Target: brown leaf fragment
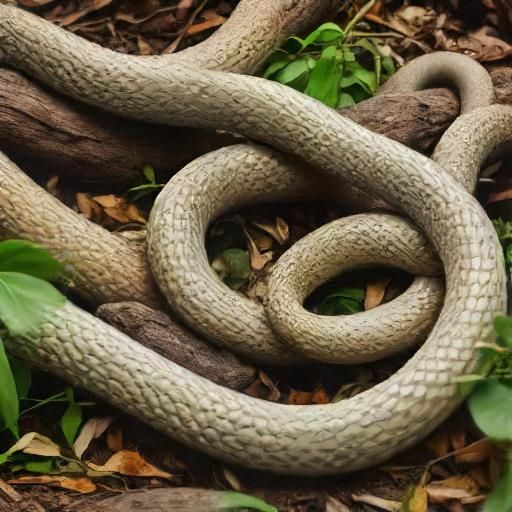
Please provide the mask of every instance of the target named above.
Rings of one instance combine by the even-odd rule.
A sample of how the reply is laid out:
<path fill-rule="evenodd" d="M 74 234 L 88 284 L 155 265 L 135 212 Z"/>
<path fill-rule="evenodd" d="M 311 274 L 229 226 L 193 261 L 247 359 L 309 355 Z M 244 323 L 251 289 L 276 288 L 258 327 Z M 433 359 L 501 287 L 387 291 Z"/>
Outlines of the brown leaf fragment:
<path fill-rule="evenodd" d="M 90 479 L 83 477 L 78 478 L 72 477 L 43 475 L 41 476 L 23 476 L 9 481 L 8 483 L 15 485 L 47 485 L 54 486 L 82 493 L 89 493 L 94 492 L 97 488 L 95 484 Z"/>
<path fill-rule="evenodd" d="M 367 284 L 364 305 L 364 309 L 368 310 L 380 305 L 384 297 L 387 287 L 391 281 L 390 278 L 382 278 L 375 281 Z"/>
<path fill-rule="evenodd" d="M 454 476 L 444 480 L 431 482 L 426 487 L 429 498 L 436 503 L 442 503 L 446 501 L 456 499 L 469 498 L 478 494 L 480 490 L 480 487 L 474 479 L 468 475 L 462 476 Z"/>
<path fill-rule="evenodd" d="M 493 447 L 491 442 L 484 439 L 473 443 L 461 449 L 454 452 L 455 458 L 455 462 L 461 464 L 471 464 L 481 462 L 490 458 L 493 451 Z"/>
<path fill-rule="evenodd" d="M 140 56 L 141 55 L 149 55 L 153 54 L 153 49 L 152 47 L 142 36 L 138 35 L 137 38 L 137 44 Z"/>
<path fill-rule="evenodd" d="M 213 15 L 206 16 L 204 15 L 209 11 L 205 11 L 202 16 L 206 18 L 205 21 L 197 23 L 189 27 L 186 31 L 186 35 L 190 36 L 195 35 L 207 30 L 220 26 L 228 19 L 217 14 L 213 12 Z"/>
<path fill-rule="evenodd" d="M 89 446 L 92 440 L 98 438 L 103 434 L 113 421 L 113 417 L 93 417 L 88 420 L 81 429 L 79 434 L 73 446 L 74 452 L 80 460 Z"/>
<path fill-rule="evenodd" d="M 288 404 L 295 405 L 307 405 L 311 404 L 312 392 L 303 391 L 299 391 L 294 389 L 292 389 L 289 395 L 288 400 Z"/>
<path fill-rule="evenodd" d="M 290 233 L 288 224 L 281 217 L 276 217 L 274 223 L 270 222 L 254 221 L 251 223 L 253 224 L 263 231 L 267 233 L 275 239 L 280 245 L 284 245 L 289 239 Z"/>
<path fill-rule="evenodd" d="M 95 196 L 92 199 L 102 206 L 106 215 L 121 223 L 125 223 L 136 222 L 144 224 L 146 221 L 139 209 L 135 204 L 127 202 L 124 198 L 111 194 L 107 195 Z"/>
<path fill-rule="evenodd" d="M 113 0 L 90 0 L 82 4 L 82 8 L 71 13 L 64 17 L 59 20 L 62 27 L 70 25 L 79 19 L 86 15 L 90 13 L 98 10 L 110 4 Z"/>
<path fill-rule="evenodd" d="M 95 471 L 104 472 L 113 472 L 128 476 L 141 477 L 154 477 L 168 479 L 172 479 L 173 475 L 159 469 L 145 460 L 135 451 L 123 450 L 116 453 L 103 465 L 96 465 L 92 463 L 89 463 L 89 467 Z"/>
<path fill-rule="evenodd" d="M 319 386 L 312 394 L 311 398 L 311 402 L 315 404 L 325 404 L 330 403 L 330 399 L 329 395 L 326 390 L 326 389 L 321 386 Z"/>

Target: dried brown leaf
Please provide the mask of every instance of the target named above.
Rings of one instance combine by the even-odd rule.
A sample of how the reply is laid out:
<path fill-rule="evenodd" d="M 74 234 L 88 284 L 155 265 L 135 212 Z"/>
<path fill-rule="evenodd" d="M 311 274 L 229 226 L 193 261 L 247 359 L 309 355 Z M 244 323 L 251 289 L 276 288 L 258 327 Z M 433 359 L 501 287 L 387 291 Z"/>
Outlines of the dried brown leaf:
<path fill-rule="evenodd" d="M 472 464 L 481 462 L 490 458 L 493 451 L 493 447 L 491 442 L 487 440 L 480 440 L 454 452 L 456 463 L 463 464 Z"/>
<path fill-rule="evenodd" d="M 442 503 L 449 500 L 456 499 L 469 498 L 478 494 L 480 490 L 480 487 L 474 479 L 468 475 L 464 475 L 462 476 L 455 476 L 439 481 L 432 482 L 426 486 L 428 495 L 431 500 L 438 503 Z"/>
<path fill-rule="evenodd" d="M 86 422 L 82 428 L 73 446 L 74 452 L 80 460 L 93 439 L 99 438 L 113 422 L 113 417 L 93 417 Z"/>
<path fill-rule="evenodd" d="M 172 479 L 173 475 L 159 469 L 145 460 L 135 451 L 123 450 L 116 453 L 103 465 L 96 465 L 89 462 L 89 467 L 95 471 L 102 472 L 112 472 L 127 476 L 142 477 L 154 477 L 168 479 Z"/>
<path fill-rule="evenodd" d="M 62 26 L 66 26 L 70 25 L 79 19 L 86 15 L 90 13 L 98 10 L 110 4 L 113 0 L 89 0 L 89 2 L 85 2 L 80 9 L 73 12 L 63 17 L 59 21 Z"/>
<path fill-rule="evenodd" d="M 300 391 L 292 389 L 289 395 L 288 400 L 288 404 L 295 405 L 308 405 L 312 403 L 312 392 Z"/>
<path fill-rule="evenodd" d="M 72 477 L 43 475 L 41 476 L 24 476 L 14 479 L 8 481 L 8 483 L 16 485 L 50 485 L 82 493 L 89 493 L 94 492 L 97 488 L 95 484 L 90 479 L 83 477 L 78 478 Z"/>
<path fill-rule="evenodd" d="M 390 282 L 390 278 L 382 278 L 375 281 L 367 284 L 364 305 L 364 309 L 368 310 L 380 305 L 385 295 L 386 289 Z"/>
<path fill-rule="evenodd" d="M 106 215 L 121 223 L 126 223 L 135 222 L 144 224 L 146 221 L 142 214 L 136 205 L 128 202 L 122 197 L 116 196 L 112 194 L 107 195 L 95 196 L 92 199 L 102 206 Z"/>
<path fill-rule="evenodd" d="M 436 458 L 440 458 L 446 456 L 450 451 L 450 444 L 449 440 L 448 435 L 445 428 L 442 426 L 435 431 L 425 440 L 424 444 L 434 456 Z"/>

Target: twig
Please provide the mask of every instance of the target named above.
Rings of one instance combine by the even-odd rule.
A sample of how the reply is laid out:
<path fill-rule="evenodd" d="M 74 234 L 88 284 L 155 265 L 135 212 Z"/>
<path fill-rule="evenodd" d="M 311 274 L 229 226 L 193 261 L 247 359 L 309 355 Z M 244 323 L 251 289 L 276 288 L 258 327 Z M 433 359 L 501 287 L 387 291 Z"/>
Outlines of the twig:
<path fill-rule="evenodd" d="M 177 38 L 168 47 L 163 50 L 162 54 L 169 54 L 174 52 L 178 47 L 181 42 L 185 36 L 188 30 L 191 26 L 199 14 L 203 9 L 206 4 L 207 0 L 203 0 L 199 6 L 197 7 L 188 20 L 185 26 Z"/>

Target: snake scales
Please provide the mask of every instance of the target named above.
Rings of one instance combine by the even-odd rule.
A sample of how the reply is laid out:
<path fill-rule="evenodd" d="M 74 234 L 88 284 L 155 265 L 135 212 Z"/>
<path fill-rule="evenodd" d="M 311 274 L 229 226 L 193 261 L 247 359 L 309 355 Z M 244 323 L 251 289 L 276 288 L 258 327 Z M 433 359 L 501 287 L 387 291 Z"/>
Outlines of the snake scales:
<path fill-rule="evenodd" d="M 263 170 L 287 168 L 289 187 L 304 190 L 320 181 L 313 172 L 322 170 L 330 187 L 341 180 L 384 198 L 390 206 L 405 213 L 425 233 L 443 264 L 446 286 L 444 305 L 425 343 L 402 369 L 382 383 L 348 400 L 321 406 L 288 406 L 260 401 L 222 388 L 160 357 L 68 302 L 31 338 L 10 340 L 7 349 L 105 398 L 179 440 L 227 461 L 283 473 L 320 474 L 351 471 L 378 463 L 427 434 L 461 402 L 455 378 L 473 368 L 476 357 L 475 344 L 490 337 L 492 318 L 505 310 L 504 270 L 500 249 L 493 227 L 476 201 L 442 166 L 446 167 L 470 189 L 474 183 L 477 168 L 486 155 L 509 136 L 512 114 L 509 108 L 489 106 L 490 94 L 478 93 L 489 81 L 474 79 L 469 90 L 478 101 L 464 105 L 464 113 L 445 137 L 434 161 L 384 137 L 375 135 L 312 99 L 266 80 L 213 71 L 204 71 L 173 60 L 137 59 L 99 48 L 15 8 L 0 5 L 0 56 L 2 61 L 23 70 L 68 95 L 127 116 L 164 123 L 231 130 L 292 154 L 314 166 L 309 168 L 295 162 L 306 181 L 296 187 L 291 166 L 270 150 L 252 146 L 219 151 L 225 167 L 234 172 L 251 163 L 258 171 L 248 188 L 243 172 L 234 175 L 230 191 L 211 185 L 219 195 L 210 201 L 198 194 L 209 172 L 192 173 L 188 168 L 159 197 L 150 222 L 149 252 L 152 268 L 164 292 L 170 292 L 180 280 L 193 287 L 209 271 L 192 268 L 180 278 L 176 269 L 185 263 L 183 248 L 199 243 L 209 218 L 226 205 L 218 202 L 233 194 L 232 208 L 247 200 L 268 199 L 276 185 L 276 198 L 280 197 L 275 175 Z M 86 293 L 94 298 L 142 295 L 150 303 L 158 300 L 146 277 L 141 280 L 131 265 L 138 257 L 117 241 L 78 219 L 59 218 L 57 203 L 46 202 L 56 210 L 45 212 L 41 225 L 51 231 L 55 246 L 60 236 L 70 247 L 69 258 Z M 5 229 L 38 239 L 45 236 L 30 226 L 30 212 L 18 210 L 24 180 L 8 181 L 17 168 L 4 156 L 0 159 L 1 177 L 0 216 Z M 406 245 L 389 238 L 388 226 L 395 222 L 419 250 L 426 244 L 407 222 L 376 215 L 365 224 L 382 248 Z M 295 302 L 319 283 L 275 272 L 271 295 L 291 294 L 287 281 L 296 281 Z M 315 258 L 332 257 L 339 242 L 327 226 L 317 240 Z M 217 310 L 212 303 L 205 329 L 213 339 L 210 327 L 230 327 L 226 309 Z M 250 349 L 260 349 L 259 359 L 266 359 L 270 351 L 287 358 L 280 345 L 254 340 Z M 169 199 L 182 176 L 190 211 Z M 481 77 L 479 65 L 458 59 L 457 71 Z M 282 300 L 270 308 L 272 322 L 289 315 Z M 168 230 L 167 221 L 186 225 L 194 215 L 199 224 L 187 226 L 188 232 Z M 198 304 L 194 292 L 186 299 L 170 295 L 172 305 Z M 414 271 L 425 271 L 429 265 L 405 256 Z M 315 279 L 325 280 L 336 270 L 325 264 Z M 114 268 L 101 266 L 101 253 L 116 261 Z M 64 232 L 69 226 L 82 235 L 79 243 Z M 83 275 L 101 274 L 88 289 Z M 354 253 L 366 240 L 353 237 Z M 362 262 L 374 262 L 363 249 L 359 252 Z M 444 71 L 451 58 L 439 56 Z M 202 323 L 198 315 L 188 321 Z M 225 340 L 221 329 L 217 341 Z M 285 272 L 291 264 L 281 263 Z"/>

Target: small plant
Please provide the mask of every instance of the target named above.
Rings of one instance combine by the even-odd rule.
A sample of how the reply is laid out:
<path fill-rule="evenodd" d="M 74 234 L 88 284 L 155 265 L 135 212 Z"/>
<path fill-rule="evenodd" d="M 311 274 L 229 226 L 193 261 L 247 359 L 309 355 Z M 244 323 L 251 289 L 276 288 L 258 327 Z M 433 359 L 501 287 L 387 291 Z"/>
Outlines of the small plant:
<path fill-rule="evenodd" d="M 474 421 L 481 431 L 499 447 L 502 448 L 503 456 L 502 474 L 484 505 L 483 512 L 496 512 L 512 510 L 512 317 L 499 317 L 495 319 L 496 342 L 491 344 L 482 344 L 480 365 L 478 374 L 464 376 L 460 381 L 476 383 L 468 399 L 468 406 Z"/>
<path fill-rule="evenodd" d="M 305 38 L 292 37 L 287 40 L 281 49 L 277 50 L 266 62 L 262 76 L 288 86 L 313 97 L 334 108 L 349 107 L 374 95 L 381 83 L 394 73 L 394 65 L 390 56 L 385 54 L 385 49 L 376 43 L 376 34 L 366 34 L 354 31 L 354 27 L 371 8 L 375 2 L 373 0 L 362 8 L 358 14 L 350 21 L 344 29 L 331 22 L 323 24 Z"/>
<path fill-rule="evenodd" d="M 15 437 L 19 437 L 17 423 L 20 414 L 19 401 L 26 398 L 30 384 L 30 370 L 22 363 L 14 359 L 8 359 L 2 340 L 9 336 L 29 336 L 56 310 L 65 304 L 65 297 L 48 282 L 56 279 L 60 276 L 62 267 L 53 257 L 36 245 L 29 242 L 18 240 L 9 240 L 0 243 L 0 416 L 0 431 L 9 430 Z"/>
<path fill-rule="evenodd" d="M 156 179 L 154 169 L 151 165 L 147 165 L 143 167 L 142 174 L 145 181 L 144 183 L 138 186 L 131 188 L 126 191 L 126 196 L 129 201 L 135 201 L 153 193 L 154 192 L 159 190 L 164 187 L 164 184 L 160 184 L 156 183 Z"/>

